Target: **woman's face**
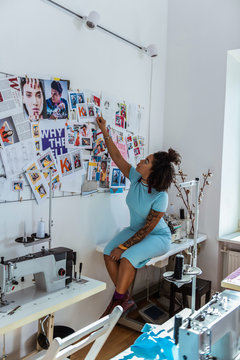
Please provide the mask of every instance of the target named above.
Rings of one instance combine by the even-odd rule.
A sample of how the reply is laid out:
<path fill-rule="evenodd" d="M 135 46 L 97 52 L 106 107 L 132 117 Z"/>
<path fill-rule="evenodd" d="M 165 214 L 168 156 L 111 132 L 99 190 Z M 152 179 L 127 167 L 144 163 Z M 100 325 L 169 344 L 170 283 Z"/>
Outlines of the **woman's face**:
<path fill-rule="evenodd" d="M 150 155 L 140 161 L 136 168 L 137 171 L 141 174 L 143 179 L 147 180 L 151 172 L 152 167 L 154 159 L 154 155 L 152 154 L 150 154 Z"/>
<path fill-rule="evenodd" d="M 27 79 L 29 80 L 23 87 L 23 103 L 25 106 L 27 110 L 30 119 L 39 118 L 43 110 L 43 94 L 38 80 L 32 79 Z"/>

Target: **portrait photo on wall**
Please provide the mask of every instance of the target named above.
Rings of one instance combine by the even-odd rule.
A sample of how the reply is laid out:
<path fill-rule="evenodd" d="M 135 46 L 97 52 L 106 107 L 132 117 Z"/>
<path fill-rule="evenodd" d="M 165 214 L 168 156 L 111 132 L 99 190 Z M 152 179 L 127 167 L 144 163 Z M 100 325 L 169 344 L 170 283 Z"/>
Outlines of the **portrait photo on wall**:
<path fill-rule="evenodd" d="M 82 153 L 80 150 L 75 150 L 77 151 L 73 151 L 70 153 L 72 158 L 72 162 L 74 167 L 74 171 L 78 171 L 84 168 L 83 166 Z"/>
<path fill-rule="evenodd" d="M 69 96 L 69 102 L 70 110 L 72 110 L 76 109 L 77 105 L 77 104 L 81 104 L 85 103 L 85 97 L 83 92 L 70 91 L 68 92 Z"/>
<path fill-rule="evenodd" d="M 77 104 L 77 114 L 79 121 L 81 121 L 88 116 L 87 108 L 87 104 L 83 103 L 84 104 Z"/>
<path fill-rule="evenodd" d="M 0 119 L 0 134 L 1 142 L 3 145 L 3 147 L 5 147 L 15 143 L 19 142 L 19 138 L 12 118 L 11 116 L 6 118 Z"/>
<path fill-rule="evenodd" d="M 112 171 L 111 186 L 112 187 L 119 187 L 120 185 L 120 170 L 117 168 L 113 168 Z"/>
<path fill-rule="evenodd" d="M 30 78 L 24 77 L 20 77 L 20 84 L 22 96 L 23 109 L 25 117 L 31 121 L 35 121 L 46 118 L 47 115 L 46 110 L 46 104 L 43 80 L 39 79 Z"/>
<path fill-rule="evenodd" d="M 69 81 L 65 80 L 60 81 L 54 80 L 44 80 L 44 87 L 46 99 L 47 118 L 50 119 L 67 119 L 68 117 L 68 89 Z"/>

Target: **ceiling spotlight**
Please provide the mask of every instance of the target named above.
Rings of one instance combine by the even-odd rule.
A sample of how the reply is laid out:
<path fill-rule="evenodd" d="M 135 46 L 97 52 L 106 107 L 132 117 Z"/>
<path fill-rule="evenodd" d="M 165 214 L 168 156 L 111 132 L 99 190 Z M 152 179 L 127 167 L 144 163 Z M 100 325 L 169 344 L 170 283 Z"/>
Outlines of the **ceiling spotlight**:
<path fill-rule="evenodd" d="M 90 15 L 86 18 L 86 26 L 90 29 L 92 30 L 96 28 L 98 24 L 100 17 L 100 16 L 96 11 L 92 11 L 88 14 Z"/>
<path fill-rule="evenodd" d="M 147 48 L 143 48 L 144 52 L 149 56 L 152 57 L 156 57 L 158 54 L 158 52 L 156 44 L 150 44 Z"/>

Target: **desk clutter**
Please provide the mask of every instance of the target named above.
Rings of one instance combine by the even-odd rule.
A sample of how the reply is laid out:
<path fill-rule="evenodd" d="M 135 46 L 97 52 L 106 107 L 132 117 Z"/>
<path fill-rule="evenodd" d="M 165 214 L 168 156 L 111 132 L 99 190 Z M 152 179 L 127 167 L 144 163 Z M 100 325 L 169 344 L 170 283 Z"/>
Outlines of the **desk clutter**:
<path fill-rule="evenodd" d="M 134 166 L 144 155 L 144 137 L 140 136 L 144 113 L 141 106 L 115 98 L 103 92 L 99 93 L 89 90 L 70 90 L 70 80 L 62 80 L 58 78 L 46 79 L 12 76 L 0 77 L 0 201 L 6 201 L 6 194 L 12 191 L 21 194 L 28 183 L 38 204 L 49 196 L 50 187 L 52 191 L 58 190 L 79 193 L 86 195 L 99 191 L 109 191 L 119 193 L 128 185 L 127 180 L 111 159 L 107 151 L 102 132 L 97 128 L 96 116 L 103 116 L 107 123 L 109 134 L 122 155 L 126 159 Z M 50 168 L 52 172 L 50 177 Z"/>

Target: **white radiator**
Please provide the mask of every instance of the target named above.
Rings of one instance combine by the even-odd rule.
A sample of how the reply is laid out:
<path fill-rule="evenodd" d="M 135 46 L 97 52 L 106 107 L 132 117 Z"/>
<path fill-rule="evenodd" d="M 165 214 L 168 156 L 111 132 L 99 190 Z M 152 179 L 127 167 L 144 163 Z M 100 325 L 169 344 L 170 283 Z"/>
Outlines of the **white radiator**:
<path fill-rule="evenodd" d="M 227 276 L 240 267 L 240 251 L 227 250 L 223 250 L 224 255 L 223 268 L 223 278 L 227 277 Z"/>

